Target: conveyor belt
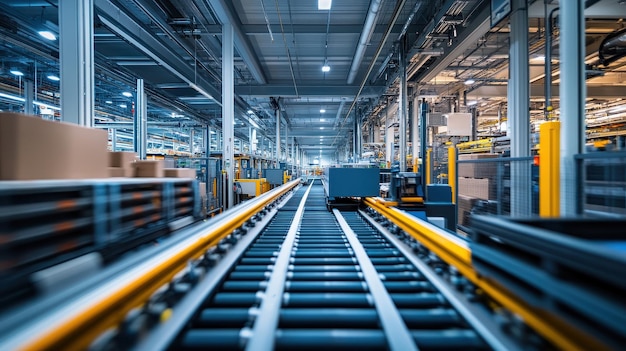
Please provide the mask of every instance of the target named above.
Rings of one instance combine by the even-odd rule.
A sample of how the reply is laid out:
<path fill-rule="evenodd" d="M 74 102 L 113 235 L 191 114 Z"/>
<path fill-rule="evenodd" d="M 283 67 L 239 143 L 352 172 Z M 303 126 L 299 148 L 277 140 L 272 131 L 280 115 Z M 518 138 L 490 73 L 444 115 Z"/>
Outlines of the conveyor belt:
<path fill-rule="evenodd" d="M 301 187 L 279 211 L 259 236 L 243 253 L 238 261 L 203 303 L 169 348 L 175 350 L 234 349 L 260 350 L 275 349 L 332 349 L 453 350 L 480 350 L 492 349 L 412 262 L 356 212 L 327 212 L 322 185 L 314 184 L 309 189 Z M 297 206 L 304 197 L 306 202 Z"/>

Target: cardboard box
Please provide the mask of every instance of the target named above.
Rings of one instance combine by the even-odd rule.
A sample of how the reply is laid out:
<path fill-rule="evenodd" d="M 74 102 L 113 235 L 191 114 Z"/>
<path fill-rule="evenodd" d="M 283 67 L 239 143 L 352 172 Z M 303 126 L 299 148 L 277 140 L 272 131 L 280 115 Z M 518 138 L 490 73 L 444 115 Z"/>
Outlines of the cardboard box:
<path fill-rule="evenodd" d="M 495 178 L 497 173 L 497 169 L 499 162 L 479 162 L 475 163 L 458 163 L 458 177 L 477 178 Z M 478 160 L 482 159 L 495 158 L 500 156 L 497 154 L 463 154 L 458 156 L 459 160 Z M 501 166 L 505 164 L 500 162 Z"/>
<path fill-rule="evenodd" d="M 131 167 L 108 167 L 109 178 L 110 177 L 133 177 L 134 173 L 134 169 Z"/>
<path fill-rule="evenodd" d="M 468 225 L 468 219 L 471 211 L 475 204 L 479 199 L 472 197 L 458 194 L 458 199 L 457 207 L 458 211 L 458 215 L 457 220 L 460 225 Z"/>
<path fill-rule="evenodd" d="M 195 179 L 196 177 L 196 170 L 191 168 L 166 168 L 165 167 L 164 172 L 165 177 L 180 178 L 188 178 Z"/>
<path fill-rule="evenodd" d="M 134 152 L 109 152 L 109 167 L 114 167 L 131 168 L 133 162 L 137 161 L 137 154 Z"/>
<path fill-rule="evenodd" d="M 164 164 L 162 160 L 139 160 L 133 163 L 134 169 L 134 177 L 164 177 Z"/>
<path fill-rule="evenodd" d="M 496 183 L 494 180 L 486 178 L 467 178 L 460 177 L 458 180 L 458 194 L 470 197 L 486 200 L 496 200 Z"/>
<path fill-rule="evenodd" d="M 105 130 L 95 129 L 67 123 L 61 123 L 42 119 L 38 117 L 12 113 L 0 113 L 0 180 L 70 179 L 101 178 L 108 178 L 108 162 L 107 147 L 108 135 Z"/>

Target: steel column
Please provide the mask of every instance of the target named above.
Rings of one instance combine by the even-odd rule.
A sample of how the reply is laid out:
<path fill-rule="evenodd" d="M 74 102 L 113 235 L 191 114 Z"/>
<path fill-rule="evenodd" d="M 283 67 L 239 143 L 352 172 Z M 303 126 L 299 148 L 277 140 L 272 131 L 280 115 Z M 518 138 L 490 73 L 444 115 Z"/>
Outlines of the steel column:
<path fill-rule="evenodd" d="M 578 211 L 577 205 L 581 200 L 577 193 L 577 170 L 574 155 L 584 153 L 585 133 L 585 102 L 586 98 L 585 73 L 585 38 L 584 1 L 560 1 L 561 11 L 561 31 L 560 50 L 561 84 L 560 97 L 562 132 L 560 147 L 561 151 L 561 194 L 561 216 L 575 216 Z"/>
<path fill-rule="evenodd" d="M 411 136 L 412 145 L 413 165 L 413 172 L 417 172 L 418 170 L 419 156 L 420 158 L 419 149 L 420 142 L 419 139 L 419 100 L 416 96 L 413 101 L 412 117 Z M 422 154 L 422 158 L 424 157 Z"/>
<path fill-rule="evenodd" d="M 110 129 L 111 133 L 111 151 L 117 151 L 117 129 Z"/>
<path fill-rule="evenodd" d="M 280 132 L 280 110 L 278 107 L 275 111 L 276 119 L 276 127 L 275 156 L 275 163 L 276 161 L 275 168 L 277 169 L 279 168 L 280 156 L 280 141 L 281 137 Z"/>
<path fill-rule="evenodd" d="M 428 104 L 424 99 L 420 105 L 420 122 L 419 126 L 420 130 L 420 146 L 421 150 L 420 152 L 420 156 L 424 160 L 426 157 L 426 150 L 428 145 L 427 134 L 427 124 L 428 108 Z M 426 173 L 424 168 L 426 162 L 422 161 L 422 169 L 420 170 L 422 179 L 422 184 L 427 184 Z"/>
<path fill-rule="evenodd" d="M 509 103 L 509 123 L 511 130 L 510 138 L 511 142 L 511 157 L 526 157 L 530 155 L 529 112 L 529 71 L 528 62 L 529 58 L 528 39 L 528 23 L 527 0 L 512 0 L 512 12 L 510 18 L 510 48 L 509 55 L 510 59 L 508 99 Z M 526 216 L 531 214 L 531 182 L 530 165 L 526 163 L 512 162 L 511 167 L 511 216 Z"/>
<path fill-rule="evenodd" d="M 24 113 L 29 115 L 33 115 L 34 113 L 34 107 L 33 103 L 35 99 L 34 98 L 35 90 L 34 83 L 32 80 L 28 79 L 24 79 L 23 81 L 24 85 Z"/>
<path fill-rule="evenodd" d="M 399 128 L 399 156 L 400 172 L 406 172 L 407 130 L 407 115 L 408 111 L 407 88 L 407 80 L 406 59 L 405 46 L 403 41 L 401 41 L 398 46 L 398 59 L 400 72 L 399 75 L 399 102 L 398 106 L 399 108 L 398 112 Z"/>
<path fill-rule="evenodd" d="M 59 2 L 59 31 L 60 71 L 61 117 L 63 121 L 89 127 L 93 126 L 94 104 L 94 81 L 93 0 L 64 0 Z"/>
<path fill-rule="evenodd" d="M 147 131 L 147 98 L 144 88 L 144 79 L 138 79 L 137 82 L 135 116 L 133 116 L 134 144 L 134 150 L 142 161 L 146 159 Z"/>
<path fill-rule="evenodd" d="M 233 25 L 229 23 L 222 26 L 222 109 L 222 122 L 223 144 L 222 152 L 223 172 L 226 173 L 227 179 L 225 186 L 227 193 L 227 202 L 224 203 L 225 208 L 229 208 L 233 207 L 234 201 L 233 185 L 234 173 L 234 128 L 233 124 L 234 120 L 234 62 Z"/>

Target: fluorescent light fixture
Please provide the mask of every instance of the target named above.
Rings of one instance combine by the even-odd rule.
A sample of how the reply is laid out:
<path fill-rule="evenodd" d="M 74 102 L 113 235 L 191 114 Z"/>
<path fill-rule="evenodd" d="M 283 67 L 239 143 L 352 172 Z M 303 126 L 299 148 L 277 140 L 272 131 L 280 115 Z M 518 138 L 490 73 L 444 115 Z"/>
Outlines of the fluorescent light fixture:
<path fill-rule="evenodd" d="M 324 109 L 320 109 L 320 113 L 324 113 L 327 111 Z"/>
<path fill-rule="evenodd" d="M 128 92 L 123 92 L 122 95 L 126 97 L 132 97 L 132 93 Z"/>
<path fill-rule="evenodd" d="M 53 41 L 57 39 L 57 38 L 55 34 L 49 31 L 39 31 L 38 34 L 44 38 Z"/>
<path fill-rule="evenodd" d="M 326 119 L 322 118 L 321 117 L 320 122 L 325 122 L 325 120 Z"/>
<path fill-rule="evenodd" d="M 478 101 L 474 100 L 473 101 L 469 101 L 467 102 L 467 106 L 472 106 L 476 105 Z"/>
<path fill-rule="evenodd" d="M 329 72 L 330 70 L 330 66 L 328 64 L 324 64 L 322 67 L 322 72 Z"/>
<path fill-rule="evenodd" d="M 465 81 L 464 84 L 467 85 L 471 85 L 475 83 L 475 80 L 473 79 L 469 79 Z"/>
<path fill-rule="evenodd" d="M 110 100 L 106 100 L 105 103 L 108 104 L 112 104 L 112 101 Z"/>
<path fill-rule="evenodd" d="M 2 93 L 0 91 L 0 98 L 6 98 L 12 100 L 21 102 L 25 102 L 25 99 L 21 97 L 13 95 Z M 54 106 L 41 102 L 37 101 L 33 101 L 33 104 L 38 106 L 48 108 L 46 109 L 59 110 L 61 108 Z"/>
<path fill-rule="evenodd" d="M 127 105 L 125 104 L 120 104 L 119 107 L 123 108 L 127 108 Z"/>
<path fill-rule="evenodd" d="M 24 73 L 18 70 L 10 70 L 10 73 L 17 76 L 23 76 L 24 74 Z"/>
<path fill-rule="evenodd" d="M 320 127 L 320 130 L 323 130 L 324 128 L 325 127 Z"/>
<path fill-rule="evenodd" d="M 318 0 L 318 10 L 331 10 L 332 0 Z"/>
<path fill-rule="evenodd" d="M 51 74 L 47 76 L 48 79 L 54 81 L 60 81 L 60 78 L 58 76 Z"/>

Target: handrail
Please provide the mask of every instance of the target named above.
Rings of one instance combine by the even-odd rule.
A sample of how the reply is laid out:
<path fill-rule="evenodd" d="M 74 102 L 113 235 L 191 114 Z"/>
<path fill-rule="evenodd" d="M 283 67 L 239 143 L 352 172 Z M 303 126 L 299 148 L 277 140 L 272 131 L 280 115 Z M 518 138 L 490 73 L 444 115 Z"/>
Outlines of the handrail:
<path fill-rule="evenodd" d="M 55 310 L 26 327 L 19 330 L 3 349 L 36 350 L 85 350 L 100 334 L 122 323 L 128 312 L 145 304 L 155 292 L 170 281 L 180 272 L 187 267 L 189 261 L 198 258 L 209 248 L 215 245 L 267 205 L 292 189 L 299 184 L 299 178 L 280 187 L 251 200 L 224 213 L 224 218 L 205 226 L 190 228 L 197 233 L 117 277 L 86 293 L 82 296 Z"/>
<path fill-rule="evenodd" d="M 560 318 L 545 311 L 530 305 L 493 280 L 482 276 L 474 269 L 471 259 L 471 250 L 465 241 L 429 223 L 417 219 L 397 209 L 386 207 L 382 198 L 366 198 L 365 203 L 391 221 L 422 244 L 441 259 L 454 267 L 466 278 L 506 309 L 522 318 L 525 323 L 560 349 L 569 350 L 608 350 L 609 348 L 604 344 L 581 331 Z"/>

